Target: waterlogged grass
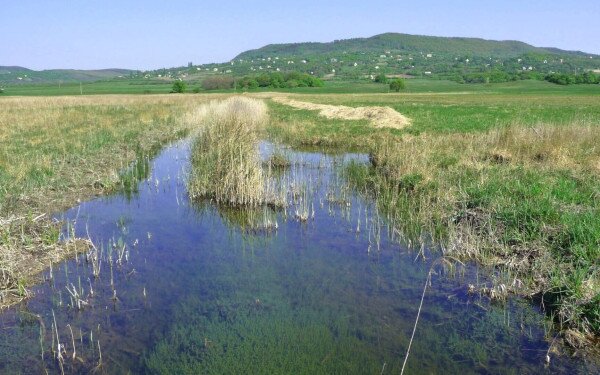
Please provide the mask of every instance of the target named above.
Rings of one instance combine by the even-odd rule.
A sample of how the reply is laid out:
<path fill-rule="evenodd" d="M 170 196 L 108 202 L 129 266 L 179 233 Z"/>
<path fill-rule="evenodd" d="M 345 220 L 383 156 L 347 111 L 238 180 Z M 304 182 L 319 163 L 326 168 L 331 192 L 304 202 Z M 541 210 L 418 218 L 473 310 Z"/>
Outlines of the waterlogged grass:
<path fill-rule="evenodd" d="M 0 245 L 0 267 L 3 277 L 0 287 L 0 304 L 9 303 L 11 295 L 26 296 L 24 287 L 32 284 L 34 275 L 65 256 L 86 249 L 85 243 L 58 244 L 58 224 L 49 219 L 52 213 L 75 204 L 78 200 L 136 185 L 134 180 L 145 175 L 148 168 L 142 161 L 167 142 L 182 137 L 193 124 L 182 120 L 183 115 L 197 105 L 198 98 L 178 96 L 133 97 L 129 96 L 99 96 L 91 97 L 29 98 L 0 98 L 2 109 L 0 116 Z M 128 165 L 138 159 L 133 168 Z"/>
<path fill-rule="evenodd" d="M 446 254 L 474 259 L 502 270 L 507 274 L 497 282 L 507 290 L 526 295 L 540 293 L 546 302 L 547 311 L 556 318 L 560 328 L 577 330 L 590 336 L 598 334 L 600 306 L 597 302 L 600 291 L 598 261 L 600 255 L 600 185 L 597 180 L 599 152 L 593 145 L 600 141 L 596 126 L 585 124 L 565 126 L 516 127 L 474 135 L 426 136 L 407 138 L 392 145 L 380 146 L 372 155 L 374 167 L 355 165 L 347 169 L 348 175 L 359 190 L 375 193 L 382 209 L 405 236 L 414 240 L 426 235 L 441 245 Z"/>
<path fill-rule="evenodd" d="M 355 164 L 347 168 L 347 175 L 359 191 L 377 198 L 379 206 L 397 229 L 410 241 L 430 241 L 441 246 L 446 254 L 472 259 L 502 270 L 494 296 L 506 290 L 521 294 L 542 296 L 547 310 L 575 345 L 582 345 L 581 336 L 572 334 L 578 332 L 589 338 L 600 333 L 600 264 L 600 186 L 597 177 L 600 172 L 599 128 L 600 124 L 600 102 L 593 88 L 579 92 L 552 90 L 545 84 L 520 92 L 511 92 L 510 85 L 494 92 L 437 93 L 425 94 L 303 95 L 300 100 L 347 106 L 389 105 L 412 119 L 412 126 L 398 131 L 376 129 L 365 122 L 328 120 L 310 111 L 300 111 L 274 103 L 270 105 L 275 118 L 269 130 L 270 137 L 297 145 L 327 145 L 370 152 L 373 166 Z"/>

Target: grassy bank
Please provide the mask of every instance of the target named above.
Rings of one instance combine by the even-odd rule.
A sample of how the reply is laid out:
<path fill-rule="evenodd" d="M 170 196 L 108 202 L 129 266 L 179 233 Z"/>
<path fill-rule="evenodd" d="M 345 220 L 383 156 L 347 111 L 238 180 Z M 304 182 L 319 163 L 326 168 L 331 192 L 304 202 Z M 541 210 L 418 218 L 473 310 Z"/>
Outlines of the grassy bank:
<path fill-rule="evenodd" d="M 396 230 L 411 241 L 432 241 L 441 246 L 445 254 L 464 259 L 474 259 L 495 269 L 494 284 L 479 290 L 495 297 L 503 297 L 507 292 L 540 297 L 547 312 L 553 317 L 573 345 L 581 345 L 600 333 L 600 184 L 597 177 L 600 173 L 600 104 L 593 96 L 513 95 L 439 95 L 340 95 L 306 96 L 301 99 L 324 103 L 356 106 L 373 105 L 391 105 L 414 120 L 410 127 L 400 130 L 372 128 L 364 121 L 328 120 L 311 111 L 296 110 L 274 103 L 270 106 L 274 119 L 269 129 L 270 136 L 298 146 L 338 147 L 356 149 L 371 153 L 372 166 L 354 165 L 348 169 L 348 176 L 359 190 L 373 195 Z"/>
<path fill-rule="evenodd" d="M 34 276 L 53 262 L 59 261 L 68 255 L 86 248 L 85 242 L 57 243 L 60 225 L 51 219 L 51 214 L 74 205 L 80 200 L 119 189 L 123 180 L 120 174 L 133 161 L 157 150 L 159 146 L 185 134 L 190 123 L 182 122 L 182 116 L 208 97 L 170 95 L 166 96 L 117 96 L 34 98 L 0 98 L 0 214 L 0 305 L 8 304 L 26 294 L 26 288 L 35 280 Z"/>

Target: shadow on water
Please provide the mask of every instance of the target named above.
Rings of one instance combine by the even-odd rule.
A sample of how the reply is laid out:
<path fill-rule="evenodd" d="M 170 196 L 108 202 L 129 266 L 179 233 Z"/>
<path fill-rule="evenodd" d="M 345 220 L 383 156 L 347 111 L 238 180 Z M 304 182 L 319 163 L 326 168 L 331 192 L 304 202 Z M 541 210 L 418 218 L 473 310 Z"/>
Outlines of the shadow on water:
<path fill-rule="evenodd" d="M 62 373 L 109 373 L 203 373 L 388 374 L 400 372 L 426 279 L 436 255 L 428 254 L 416 262 L 414 253 L 390 239 L 373 203 L 353 193 L 337 170 L 348 161 L 368 162 L 366 155 L 330 155 L 286 150 L 292 165 L 274 175 L 280 187 L 286 187 L 288 206 L 281 209 L 263 208 L 244 210 L 215 206 L 210 202 L 189 202 L 185 186 L 190 145 L 182 141 L 166 149 L 155 160 L 141 166 L 136 194 L 122 194 L 90 201 L 63 213 L 77 236 L 90 236 L 98 248 L 69 261 L 54 265 L 44 275 L 48 281 L 36 288 L 34 298 L 0 315 L 0 373 Z M 409 358 L 406 373 L 590 373 L 598 370 L 584 360 L 552 354 L 550 366 L 544 363 L 550 344 L 545 335 L 543 315 L 526 301 L 511 298 L 506 305 L 492 304 L 484 297 L 468 295 L 465 285 L 479 276 L 475 266 L 450 269 L 435 268 Z M 267 142 L 260 147 L 265 159 L 274 149 Z"/>

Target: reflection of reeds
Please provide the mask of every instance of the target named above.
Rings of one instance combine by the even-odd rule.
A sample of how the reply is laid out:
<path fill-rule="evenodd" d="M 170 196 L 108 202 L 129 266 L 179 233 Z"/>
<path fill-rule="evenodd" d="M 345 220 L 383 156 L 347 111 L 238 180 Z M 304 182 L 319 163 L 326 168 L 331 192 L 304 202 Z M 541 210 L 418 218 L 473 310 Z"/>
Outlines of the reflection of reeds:
<path fill-rule="evenodd" d="M 232 229 L 238 229 L 245 233 L 251 234 L 266 233 L 272 232 L 278 229 L 279 225 L 277 218 L 277 213 L 273 208 L 266 205 L 258 207 L 234 207 L 227 205 L 216 205 L 215 209 L 225 224 Z M 214 208 L 206 201 L 204 202 L 197 202 L 196 207 L 198 211 L 210 210 Z"/>
<path fill-rule="evenodd" d="M 211 198 L 217 202 L 235 206 L 256 206 L 266 203 L 265 185 L 266 177 L 261 165 L 260 156 L 258 150 L 258 130 L 265 121 L 267 116 L 267 107 L 262 101 L 240 97 L 234 97 L 218 102 L 214 101 L 199 108 L 197 116 L 202 125 L 192 150 L 192 170 L 189 181 L 189 193 L 192 198 Z"/>

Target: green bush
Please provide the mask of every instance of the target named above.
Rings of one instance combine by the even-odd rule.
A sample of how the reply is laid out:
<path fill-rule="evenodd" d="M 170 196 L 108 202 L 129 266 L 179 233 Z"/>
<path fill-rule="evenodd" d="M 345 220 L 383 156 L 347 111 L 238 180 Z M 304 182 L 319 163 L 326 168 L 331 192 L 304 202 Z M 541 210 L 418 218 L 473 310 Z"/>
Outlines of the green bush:
<path fill-rule="evenodd" d="M 179 81 L 179 80 L 174 82 L 172 88 L 171 92 L 174 93 L 184 93 L 187 87 L 187 84 L 183 81 Z"/>
<path fill-rule="evenodd" d="M 600 83 L 600 76 L 590 72 L 586 72 L 579 75 L 575 74 L 561 73 L 554 73 L 546 75 L 544 78 L 546 81 L 561 85 L 578 84 L 596 84 Z"/>
<path fill-rule="evenodd" d="M 390 89 L 395 91 L 398 92 L 406 87 L 406 85 L 404 79 L 400 78 L 395 78 L 397 79 L 392 80 L 390 84 Z"/>

